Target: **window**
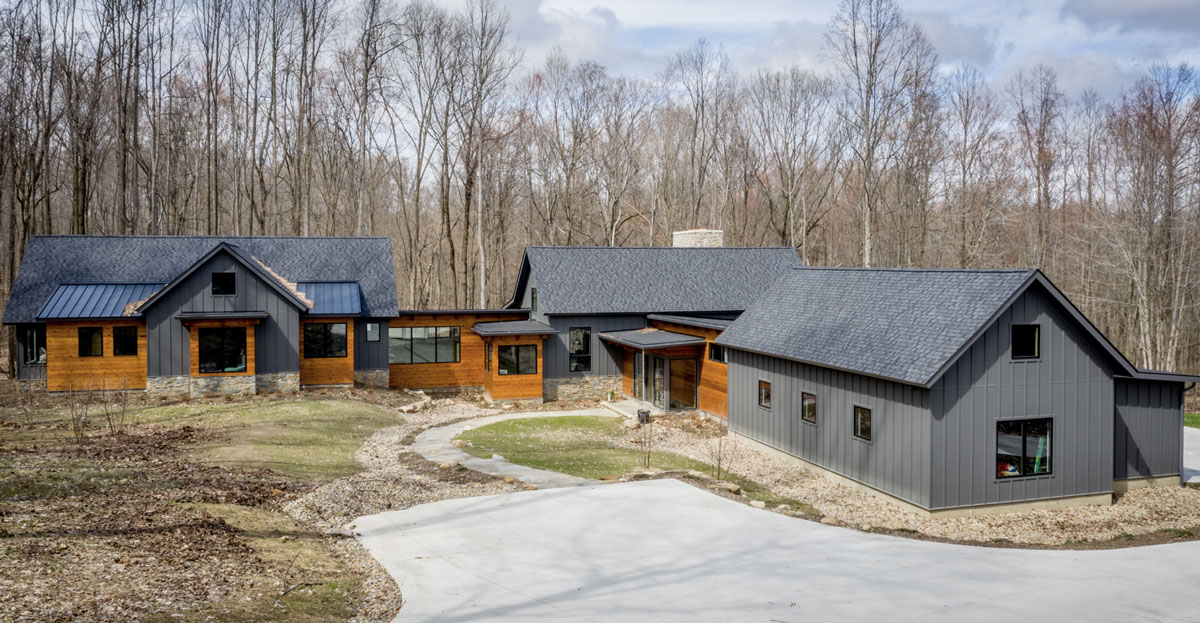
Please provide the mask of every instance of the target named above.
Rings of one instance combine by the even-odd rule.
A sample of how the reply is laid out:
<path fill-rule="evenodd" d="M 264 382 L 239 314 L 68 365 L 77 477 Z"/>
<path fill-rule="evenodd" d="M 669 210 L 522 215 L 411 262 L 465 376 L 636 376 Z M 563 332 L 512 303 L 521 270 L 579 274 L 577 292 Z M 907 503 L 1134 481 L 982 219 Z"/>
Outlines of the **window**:
<path fill-rule="evenodd" d="M 590 327 L 574 327 L 569 329 L 568 351 L 569 355 L 569 372 L 591 372 L 591 358 L 590 339 L 591 331 Z"/>
<path fill-rule="evenodd" d="M 815 395 L 807 392 L 802 392 L 802 411 L 801 416 L 803 420 L 812 423 L 816 423 L 817 419 L 817 399 Z"/>
<path fill-rule="evenodd" d="M 198 329 L 198 362 L 199 372 L 204 374 L 245 372 L 247 368 L 246 351 L 246 327 L 203 327 Z"/>
<path fill-rule="evenodd" d="M 460 361 L 461 350 L 460 337 L 460 326 L 447 326 L 445 327 L 401 327 L 389 328 L 389 364 L 445 363 L 456 363 Z"/>
<path fill-rule="evenodd" d="M 236 274 L 232 272 L 215 272 L 210 276 L 212 277 L 211 286 L 211 294 L 214 296 L 231 296 L 236 295 Z"/>
<path fill-rule="evenodd" d="M 771 385 L 769 382 L 760 380 L 758 383 L 758 404 L 760 407 L 769 408 L 771 407 Z"/>
<path fill-rule="evenodd" d="M 1019 325 L 1015 324 L 1011 327 L 1012 359 L 1036 359 L 1040 357 L 1040 325 L 1034 324 L 1027 324 Z"/>
<path fill-rule="evenodd" d="M 996 478 L 1005 478 L 1051 474 L 1052 418 L 1038 418 L 1021 420 L 1006 420 L 997 422 Z"/>
<path fill-rule="evenodd" d="M 138 352 L 137 326 L 117 326 L 113 328 L 113 356 L 136 356 Z"/>
<path fill-rule="evenodd" d="M 78 353 L 79 357 L 99 357 L 103 356 L 103 332 L 102 327 L 79 327 L 78 332 Z"/>
<path fill-rule="evenodd" d="M 531 301 L 530 305 L 531 311 L 536 312 L 537 310 L 537 288 L 531 288 L 531 298 L 530 296 Z"/>
<path fill-rule="evenodd" d="M 524 375 L 537 373 L 537 345 L 502 345 L 497 347 L 498 374 L 503 375 L 519 374 Z"/>
<path fill-rule="evenodd" d="M 309 323 L 304 325 L 304 355 L 306 359 L 347 357 L 347 323 Z"/>
<path fill-rule="evenodd" d="M 46 363 L 45 330 L 43 327 L 31 327 L 25 329 L 23 341 L 21 346 L 22 350 L 23 363 L 29 365 L 38 365 Z"/>
<path fill-rule="evenodd" d="M 872 441 L 872 409 L 859 406 L 855 406 L 853 411 L 854 419 L 854 429 L 853 433 L 856 438 L 862 439 L 868 441 Z"/>
<path fill-rule="evenodd" d="M 380 323 L 376 322 L 369 322 L 365 324 L 366 332 L 366 342 L 376 342 L 380 341 Z"/>
<path fill-rule="evenodd" d="M 492 345 L 490 342 L 485 345 L 485 371 L 490 371 L 490 367 L 492 356 Z"/>
<path fill-rule="evenodd" d="M 716 362 L 728 363 L 728 356 L 725 347 L 711 343 L 709 345 L 709 360 Z"/>

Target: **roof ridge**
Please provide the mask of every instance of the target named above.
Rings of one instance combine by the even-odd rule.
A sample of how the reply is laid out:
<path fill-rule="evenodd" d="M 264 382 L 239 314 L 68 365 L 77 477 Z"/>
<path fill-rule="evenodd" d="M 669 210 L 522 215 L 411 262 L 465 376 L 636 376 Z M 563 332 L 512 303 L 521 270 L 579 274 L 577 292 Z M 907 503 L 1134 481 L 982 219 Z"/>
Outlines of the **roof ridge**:
<path fill-rule="evenodd" d="M 238 239 L 311 240 L 391 240 L 385 236 L 273 236 L 223 235 L 133 235 L 111 234 L 35 234 L 30 238 L 56 238 L 123 239 L 167 239 L 171 240 L 188 239 L 211 239 L 215 240 Z"/>
<path fill-rule="evenodd" d="M 595 249 L 652 250 L 758 250 L 762 249 L 775 250 L 785 249 L 795 251 L 794 247 L 786 246 L 733 246 L 699 247 L 653 246 L 629 246 L 573 245 L 526 245 L 527 249 Z"/>
<path fill-rule="evenodd" d="M 921 273 L 925 272 L 962 273 L 1001 273 L 1028 274 L 1038 270 L 1031 268 L 980 269 L 970 268 L 940 268 L 936 267 L 926 268 L 880 267 L 865 267 L 813 266 L 792 266 L 791 270 L 827 270 L 875 272 L 908 272 Z"/>

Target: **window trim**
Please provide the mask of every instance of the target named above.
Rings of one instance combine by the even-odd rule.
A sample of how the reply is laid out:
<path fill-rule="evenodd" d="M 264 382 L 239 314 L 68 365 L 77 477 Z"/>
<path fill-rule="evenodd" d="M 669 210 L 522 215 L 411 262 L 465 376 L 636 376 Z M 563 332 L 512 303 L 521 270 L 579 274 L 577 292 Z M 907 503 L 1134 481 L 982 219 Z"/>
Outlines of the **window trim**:
<path fill-rule="evenodd" d="M 1022 362 L 1037 361 L 1041 360 L 1042 353 L 1041 344 L 1041 336 L 1040 329 L 1041 323 L 1036 322 L 1022 323 L 1014 323 L 1010 323 L 1010 349 L 1009 347 L 1010 360 L 1014 362 Z M 1036 354 L 1033 356 L 1019 356 L 1015 355 L 1015 341 L 1014 335 L 1016 327 L 1034 327 L 1036 336 L 1035 349 Z"/>
<path fill-rule="evenodd" d="M 758 379 L 756 400 L 758 408 L 771 410 L 774 403 L 773 400 L 773 391 L 772 382 L 765 379 L 760 378 Z M 767 388 L 768 402 L 767 406 L 762 404 L 762 386 L 765 384 Z"/>
<path fill-rule="evenodd" d="M 311 356 L 307 354 L 309 343 L 306 339 L 301 354 L 303 359 L 307 360 L 326 359 L 341 359 L 349 357 L 351 351 L 349 327 L 350 323 L 343 321 L 330 321 L 328 322 L 304 322 L 302 329 L 302 334 L 306 333 L 310 327 L 320 326 L 325 327 L 329 327 L 329 335 L 333 335 L 332 327 L 340 325 L 344 327 L 345 349 L 341 354 L 327 354 Z"/>
<path fill-rule="evenodd" d="M 104 357 L 104 335 L 103 326 L 78 326 L 77 331 L 78 348 L 77 355 L 80 358 Z M 83 354 L 83 330 L 95 330 L 100 336 L 100 348 L 98 353 L 92 354 Z"/>
<path fill-rule="evenodd" d="M 131 356 L 135 357 L 139 355 L 138 334 L 138 327 L 135 325 L 117 325 L 112 327 L 112 352 L 114 357 L 127 357 Z M 132 329 L 134 334 L 133 337 L 133 347 L 134 349 L 132 353 L 124 353 L 122 354 L 117 352 L 117 329 Z"/>
<path fill-rule="evenodd" d="M 210 274 L 210 295 L 214 297 L 233 297 L 237 295 L 238 287 L 237 271 L 212 271 Z M 232 292 L 226 293 L 225 292 L 219 293 L 215 292 L 216 287 L 212 278 L 219 274 L 222 275 L 231 275 L 233 280 L 234 287 Z"/>
<path fill-rule="evenodd" d="M 568 327 L 566 348 L 568 357 L 567 364 L 567 372 L 571 375 L 589 375 L 594 374 L 592 341 L 594 334 L 592 326 L 578 326 Z M 571 352 L 571 333 L 576 330 L 586 330 L 588 334 L 586 343 L 587 355 L 576 355 Z M 571 370 L 571 362 L 573 357 L 586 357 L 588 362 L 588 366 L 586 370 Z"/>
<path fill-rule="evenodd" d="M 876 430 L 874 414 L 875 409 L 871 406 L 857 403 L 852 403 L 852 424 L 851 428 L 852 438 L 865 444 L 873 445 L 874 430 Z M 870 414 L 871 424 L 870 437 L 863 437 L 859 435 L 857 430 L 858 420 L 858 409 L 864 409 Z"/>
<path fill-rule="evenodd" d="M 708 342 L 708 355 L 707 360 L 728 365 L 728 351 L 725 346 L 716 344 L 712 342 Z M 718 359 L 713 357 L 713 348 L 721 348 L 722 358 Z"/>
<path fill-rule="evenodd" d="M 995 419 L 996 427 L 992 428 L 995 434 L 993 438 L 992 469 L 992 477 L 994 483 L 1033 479 L 1047 479 L 1056 477 L 1054 470 L 1054 452 L 1055 432 L 1054 434 L 1056 416 L 1047 414 L 1037 415 L 1003 417 Z M 1024 474 L 1009 476 L 1000 476 L 995 470 L 999 447 L 999 439 L 998 428 L 1001 423 L 1010 422 L 1027 422 L 1044 419 L 1050 421 L 1050 447 L 1049 464 L 1050 470 L 1046 472 L 1033 474 Z M 1022 453 L 1025 448 L 1025 428 L 1023 424 L 1022 429 Z M 1022 464 L 1025 458 L 1022 454 Z"/>
<path fill-rule="evenodd" d="M 801 394 L 800 411 L 801 421 L 812 426 L 816 426 L 819 419 L 819 401 L 816 392 L 814 391 L 801 390 Z M 805 415 L 806 412 L 805 397 L 810 395 L 813 399 L 814 411 L 812 420 L 807 419 Z"/>
<path fill-rule="evenodd" d="M 497 376 L 526 376 L 537 375 L 539 370 L 537 360 L 537 344 L 503 344 L 497 346 Z M 517 372 L 513 373 L 503 372 L 499 363 L 500 351 L 505 348 L 510 348 L 515 349 L 514 356 L 515 354 L 517 365 Z M 529 372 L 520 372 L 520 355 L 521 349 L 529 348 L 533 349 L 533 371 Z"/>
<path fill-rule="evenodd" d="M 365 342 L 372 343 L 381 341 L 381 322 L 366 322 L 364 328 L 364 334 Z M 375 339 L 371 339 L 371 327 L 375 326 Z"/>
<path fill-rule="evenodd" d="M 389 327 L 388 350 L 388 365 L 438 365 L 457 364 L 462 362 L 462 325 L 420 325 L 422 326 L 409 326 Z M 412 361 L 413 347 L 413 332 L 416 329 L 434 330 L 434 355 L 435 361 Z M 455 358 L 450 361 L 437 361 L 438 343 L 439 338 L 437 334 L 437 329 L 450 329 L 457 330 L 457 338 L 458 346 L 455 350 Z M 406 329 L 410 332 L 408 336 L 410 361 L 406 362 L 396 362 L 391 360 L 391 339 L 390 333 L 392 329 L 402 330 Z M 449 339 L 456 339 L 453 334 Z M 404 338 L 394 338 L 399 340 Z"/>

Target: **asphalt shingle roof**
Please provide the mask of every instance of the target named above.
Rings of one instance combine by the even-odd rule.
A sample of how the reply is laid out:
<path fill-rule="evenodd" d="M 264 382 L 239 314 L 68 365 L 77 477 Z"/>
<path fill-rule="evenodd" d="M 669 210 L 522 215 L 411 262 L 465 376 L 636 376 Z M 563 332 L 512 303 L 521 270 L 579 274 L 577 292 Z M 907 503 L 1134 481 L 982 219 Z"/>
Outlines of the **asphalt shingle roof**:
<path fill-rule="evenodd" d="M 931 384 L 934 376 L 1037 272 L 1030 270 L 935 270 L 804 268 L 791 271 L 777 282 L 714 341 L 718 344 L 919 385 Z"/>
<path fill-rule="evenodd" d="M 526 254 L 538 293 L 539 311 L 548 314 L 660 313 L 680 312 L 739 311 L 745 309 L 788 269 L 802 265 L 794 249 L 784 247 L 527 247 Z"/>
<path fill-rule="evenodd" d="M 182 236 L 34 236 L 29 243 L 2 319 L 4 323 L 35 322 L 38 312 L 60 283 L 168 283 L 221 242 L 236 246 L 243 255 L 255 257 L 287 279 L 296 282 L 332 282 L 357 281 L 362 291 L 363 316 L 390 317 L 398 315 L 391 243 L 387 238 L 334 238 Z"/>

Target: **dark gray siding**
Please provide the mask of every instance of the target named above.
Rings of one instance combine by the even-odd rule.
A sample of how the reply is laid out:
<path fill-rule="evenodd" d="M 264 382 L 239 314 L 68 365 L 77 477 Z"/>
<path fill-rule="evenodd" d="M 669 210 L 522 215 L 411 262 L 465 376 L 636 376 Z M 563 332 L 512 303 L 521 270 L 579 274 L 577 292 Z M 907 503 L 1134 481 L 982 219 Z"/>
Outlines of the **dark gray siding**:
<path fill-rule="evenodd" d="M 26 364 L 24 355 L 26 334 L 27 329 L 34 328 L 41 328 L 44 336 L 45 326 L 44 324 L 25 324 L 17 325 L 13 328 L 16 332 L 16 357 L 17 373 L 16 378 L 20 380 L 38 381 L 46 379 L 46 364 Z"/>
<path fill-rule="evenodd" d="M 932 387 L 932 485 L 931 508 L 963 507 L 1106 492 L 1112 490 L 1113 443 L 1113 393 L 1112 362 L 1039 285 L 1023 293 Z M 1051 475 L 1004 479 L 996 478 L 996 421 L 1037 416 L 1053 417 Z M 1040 323 L 1041 357 L 1037 360 L 1011 360 L 1010 355 L 1010 328 L 1013 323 Z"/>
<path fill-rule="evenodd" d="M 728 371 L 729 428 L 736 432 L 921 506 L 928 506 L 930 474 L 930 416 L 928 391 L 921 388 L 738 350 L 731 350 Z M 873 439 L 869 443 L 853 437 L 853 409 L 855 405 L 872 408 Z M 800 415 L 801 391 L 817 395 L 818 412 L 816 425 L 803 422 Z M 757 406 L 758 380 L 770 381 L 772 388 L 772 409 Z"/>
<path fill-rule="evenodd" d="M 1181 474 L 1181 455 L 1183 383 L 1177 382 L 1118 379 L 1115 382 L 1114 461 L 1114 479 L 1126 479 Z"/>
<path fill-rule="evenodd" d="M 621 376 L 621 349 L 607 344 L 598 338 L 598 334 L 602 332 L 645 328 L 648 324 L 644 315 L 559 316 L 543 316 L 543 321 L 555 328 L 559 333 L 547 336 L 544 355 L 544 378 L 560 378 L 572 376 L 598 375 L 603 376 Z M 569 356 L 567 352 L 567 342 L 570 327 L 590 327 L 592 344 L 592 369 L 590 373 L 580 373 L 572 374 L 568 372 Z"/>
<path fill-rule="evenodd" d="M 146 312 L 149 376 L 184 376 L 189 374 L 189 336 L 187 328 L 173 316 L 181 311 L 194 312 L 266 311 L 270 316 L 260 321 L 255 330 L 256 373 L 299 372 L 298 342 L 299 332 L 299 310 L 268 285 L 226 253 L 219 253 L 158 301 Z M 212 297 L 210 272 L 237 272 L 237 295 L 229 297 Z"/>
<path fill-rule="evenodd" d="M 354 353 L 355 361 L 354 366 L 356 370 L 375 370 L 388 369 L 388 360 L 387 341 L 388 319 L 356 319 L 354 330 L 355 342 Z M 370 322 L 378 323 L 380 328 L 379 340 L 375 342 L 367 342 L 366 324 Z"/>

